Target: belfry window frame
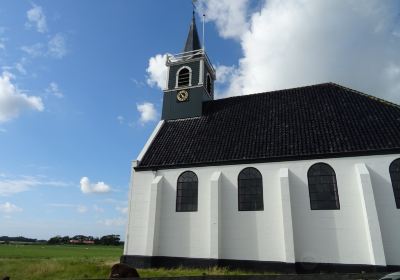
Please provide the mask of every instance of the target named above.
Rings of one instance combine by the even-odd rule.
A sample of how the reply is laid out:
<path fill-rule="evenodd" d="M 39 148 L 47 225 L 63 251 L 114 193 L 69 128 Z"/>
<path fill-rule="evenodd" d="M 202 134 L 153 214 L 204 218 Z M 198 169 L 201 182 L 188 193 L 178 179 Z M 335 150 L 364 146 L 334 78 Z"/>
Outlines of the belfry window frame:
<path fill-rule="evenodd" d="M 260 171 L 256 168 L 252 167 L 246 167 L 240 171 L 237 178 L 238 180 L 238 211 L 263 211 L 264 209 L 263 184 L 262 175 Z M 258 175 L 252 178 L 248 177 L 242 177 L 245 176 L 249 176 L 244 173 L 250 170 L 254 172 Z"/>
<path fill-rule="evenodd" d="M 188 66 L 181 66 L 176 73 L 176 79 L 175 88 L 190 87 L 192 86 L 192 69 Z M 179 87 L 179 78 L 180 72 L 184 69 L 188 69 L 189 71 L 189 81 L 188 85 L 180 85 Z"/>
<path fill-rule="evenodd" d="M 318 162 L 309 167 L 307 174 L 308 186 L 309 193 L 310 205 L 311 210 L 340 210 L 340 201 L 337 183 L 337 179 L 335 171 L 332 166 L 326 163 L 322 162 Z M 320 175 L 311 174 L 312 170 L 320 166 L 324 166 L 329 169 L 330 174 L 318 174 Z M 324 197 L 330 196 L 328 195 L 333 195 L 335 199 L 321 199 Z M 323 191 L 324 187 L 325 189 L 329 188 L 329 191 Z M 334 207 L 333 205 L 326 206 L 330 203 L 334 203 Z M 319 188 L 319 192 L 315 190 Z M 328 182 L 330 178 L 331 182 Z"/>
<path fill-rule="evenodd" d="M 188 170 L 183 172 L 179 176 L 177 180 L 176 191 L 176 212 L 198 212 L 198 179 L 197 174 L 192 171 Z M 192 178 L 188 177 L 191 176 Z M 187 202 L 190 201 L 190 203 Z"/>
<path fill-rule="evenodd" d="M 398 158 L 394 160 L 390 163 L 389 170 L 390 175 L 394 198 L 395 200 L 395 204 L 397 209 L 400 209 L 400 158 Z M 398 165 L 397 168 L 399 171 L 393 169 L 397 167 L 394 165 Z"/>

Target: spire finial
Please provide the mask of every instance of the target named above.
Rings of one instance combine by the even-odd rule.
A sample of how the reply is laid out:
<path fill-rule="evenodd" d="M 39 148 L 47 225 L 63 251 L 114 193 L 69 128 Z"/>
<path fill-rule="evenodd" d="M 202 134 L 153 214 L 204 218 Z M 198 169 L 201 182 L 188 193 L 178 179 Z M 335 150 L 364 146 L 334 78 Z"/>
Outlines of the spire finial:
<path fill-rule="evenodd" d="M 195 13 L 196 7 L 195 2 L 198 0 L 192 0 L 193 14 L 193 18 Z"/>

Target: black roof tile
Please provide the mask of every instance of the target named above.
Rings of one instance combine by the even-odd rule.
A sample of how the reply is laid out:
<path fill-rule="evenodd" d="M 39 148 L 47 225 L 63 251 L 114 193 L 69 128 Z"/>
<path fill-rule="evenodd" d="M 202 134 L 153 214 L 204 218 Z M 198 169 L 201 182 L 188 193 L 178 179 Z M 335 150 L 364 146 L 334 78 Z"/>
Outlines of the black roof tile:
<path fill-rule="evenodd" d="M 138 169 L 163 169 L 184 166 L 212 165 L 232 163 L 272 161 L 370 154 L 400 152 L 400 107 L 392 103 L 331 83 L 229 98 L 205 102 L 203 106 L 203 116 L 195 118 L 165 121 L 139 164 Z"/>

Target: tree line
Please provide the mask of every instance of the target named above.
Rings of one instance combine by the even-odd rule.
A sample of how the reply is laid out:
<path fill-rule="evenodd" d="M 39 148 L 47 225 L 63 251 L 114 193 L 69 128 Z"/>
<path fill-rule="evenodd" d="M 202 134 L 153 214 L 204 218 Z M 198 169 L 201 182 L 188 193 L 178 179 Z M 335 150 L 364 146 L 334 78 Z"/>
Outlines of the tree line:
<path fill-rule="evenodd" d="M 6 243 L 13 242 L 33 243 L 38 243 L 36 242 L 44 243 L 47 241 L 45 240 L 40 240 L 31 238 L 21 237 L 23 236 L 14 237 L 4 236 L 0 236 L 0 242 Z"/>
<path fill-rule="evenodd" d="M 50 244 L 86 244 L 107 245 L 120 245 L 124 243 L 120 240 L 120 235 L 110 234 L 112 235 L 106 235 L 99 238 L 97 237 L 81 235 L 76 235 L 72 237 L 66 236 L 56 236 L 49 239 L 47 243 Z"/>
<path fill-rule="evenodd" d="M 97 237 L 81 235 L 76 235 L 71 237 L 69 236 L 61 236 L 59 235 L 52 237 L 48 240 L 40 240 L 32 238 L 28 238 L 20 236 L 18 237 L 0 236 L 0 243 L 9 243 L 13 242 L 24 243 L 39 243 L 44 244 L 42 243 L 53 244 L 83 244 L 87 245 L 91 244 L 102 245 L 121 245 L 124 243 L 120 239 L 120 235 L 113 234 L 107 235 L 101 237 Z"/>

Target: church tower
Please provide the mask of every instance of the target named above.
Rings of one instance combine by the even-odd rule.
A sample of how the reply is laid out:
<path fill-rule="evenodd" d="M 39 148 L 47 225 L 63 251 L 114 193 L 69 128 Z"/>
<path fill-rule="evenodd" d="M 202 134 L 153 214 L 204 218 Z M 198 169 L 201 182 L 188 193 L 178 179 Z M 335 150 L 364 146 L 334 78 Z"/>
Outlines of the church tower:
<path fill-rule="evenodd" d="M 202 112 L 202 105 L 204 101 L 213 100 L 214 96 L 214 91 L 215 71 L 206 54 L 200 42 L 195 21 L 194 11 L 191 23 L 188 36 L 182 53 L 167 56 L 166 66 L 168 67 L 168 73 L 166 87 L 164 93 L 162 115 L 162 120 L 180 119 L 201 116 Z"/>

